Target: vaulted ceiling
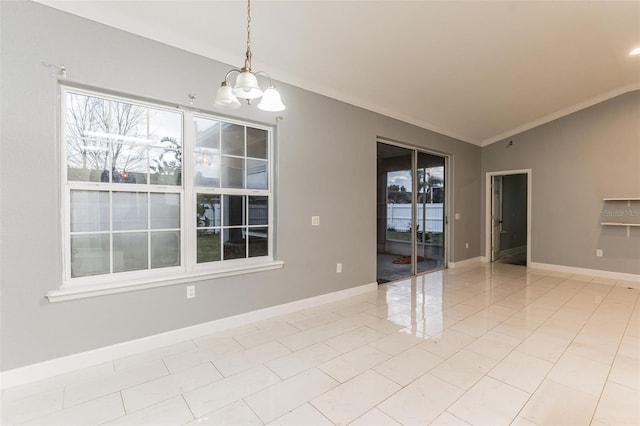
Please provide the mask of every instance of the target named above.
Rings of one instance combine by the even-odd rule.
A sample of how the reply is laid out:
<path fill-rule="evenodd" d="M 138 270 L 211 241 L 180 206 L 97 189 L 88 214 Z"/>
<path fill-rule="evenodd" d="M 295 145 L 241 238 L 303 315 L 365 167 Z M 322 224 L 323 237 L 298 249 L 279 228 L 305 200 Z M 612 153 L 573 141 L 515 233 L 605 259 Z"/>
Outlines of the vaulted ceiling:
<path fill-rule="evenodd" d="M 479 145 L 485 145 L 622 93 L 640 88 L 640 56 L 630 56 L 629 52 L 640 45 L 640 1 L 330 1 L 283 1 L 253 0 L 252 5 L 252 35 L 253 69 L 265 69 L 276 79 Z M 246 1 L 78 1 L 44 0 L 38 2 L 236 66 L 242 65 L 246 43 Z M 218 85 L 223 76 L 212 76 L 212 85 Z"/>

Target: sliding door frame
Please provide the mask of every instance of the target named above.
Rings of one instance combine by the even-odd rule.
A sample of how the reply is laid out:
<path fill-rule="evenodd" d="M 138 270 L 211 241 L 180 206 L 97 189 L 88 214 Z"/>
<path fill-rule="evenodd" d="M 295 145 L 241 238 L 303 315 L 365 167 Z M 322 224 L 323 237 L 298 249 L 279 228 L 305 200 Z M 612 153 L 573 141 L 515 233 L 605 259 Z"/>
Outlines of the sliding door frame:
<path fill-rule="evenodd" d="M 411 173 L 412 177 L 412 219 L 414 223 L 417 219 L 417 210 L 418 184 L 417 177 L 418 153 L 423 153 L 444 158 L 444 189 L 443 230 L 443 263 L 442 267 L 437 268 L 426 271 L 418 272 L 417 267 L 417 233 L 411 232 L 411 250 L 412 254 L 411 271 L 411 276 L 428 273 L 448 268 L 450 236 L 449 218 L 450 206 L 450 191 L 449 189 L 452 184 L 452 178 L 451 155 L 449 154 L 384 138 L 378 137 L 375 143 L 381 143 L 407 149 L 412 151 L 412 169 Z"/>

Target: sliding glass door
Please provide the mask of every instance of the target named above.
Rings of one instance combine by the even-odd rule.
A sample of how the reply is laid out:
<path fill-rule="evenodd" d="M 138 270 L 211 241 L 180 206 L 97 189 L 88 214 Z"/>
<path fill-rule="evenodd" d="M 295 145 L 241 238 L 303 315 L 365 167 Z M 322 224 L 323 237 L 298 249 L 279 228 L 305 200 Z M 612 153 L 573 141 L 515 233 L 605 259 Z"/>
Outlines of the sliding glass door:
<path fill-rule="evenodd" d="M 445 266 L 445 157 L 387 143 L 379 142 L 377 146 L 377 280 L 378 284 L 398 280 Z"/>
<path fill-rule="evenodd" d="M 417 152 L 417 221 L 418 225 L 416 237 L 417 241 L 417 260 L 416 264 L 418 273 L 430 271 L 444 266 L 445 208 L 444 187 L 445 177 L 445 157 L 435 155 L 423 152 Z"/>
<path fill-rule="evenodd" d="M 378 225 L 377 238 L 377 280 L 379 284 L 384 282 L 395 281 L 413 275 L 412 260 L 412 229 L 414 224 L 412 199 L 413 189 L 413 150 L 378 142 L 377 191 L 377 221 Z"/>

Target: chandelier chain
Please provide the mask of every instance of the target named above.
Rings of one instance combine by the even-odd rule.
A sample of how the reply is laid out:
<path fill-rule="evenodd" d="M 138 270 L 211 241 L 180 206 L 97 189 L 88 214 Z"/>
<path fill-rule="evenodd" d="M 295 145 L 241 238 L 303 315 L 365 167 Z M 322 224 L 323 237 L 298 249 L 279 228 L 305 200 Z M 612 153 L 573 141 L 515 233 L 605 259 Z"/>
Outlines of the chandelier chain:
<path fill-rule="evenodd" d="M 248 0 L 247 5 L 247 53 L 246 51 L 247 58 L 249 62 L 249 67 L 250 69 L 251 54 L 251 50 L 250 46 L 251 42 L 251 4 L 250 0 Z"/>

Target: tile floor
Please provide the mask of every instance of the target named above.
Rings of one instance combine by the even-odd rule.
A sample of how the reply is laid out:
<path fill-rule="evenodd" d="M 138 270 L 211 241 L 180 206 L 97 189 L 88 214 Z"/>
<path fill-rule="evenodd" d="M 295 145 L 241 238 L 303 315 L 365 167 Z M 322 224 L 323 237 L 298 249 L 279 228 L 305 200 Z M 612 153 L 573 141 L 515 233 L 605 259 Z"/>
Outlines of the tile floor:
<path fill-rule="evenodd" d="M 373 292 L 266 321 L 211 335 L 23 386 L 2 392 L 2 425 L 296 425 L 550 425 L 640 425 L 640 309 L 638 284 L 533 270 L 513 265 L 496 264 L 441 271 L 408 280 L 383 285 Z"/>

